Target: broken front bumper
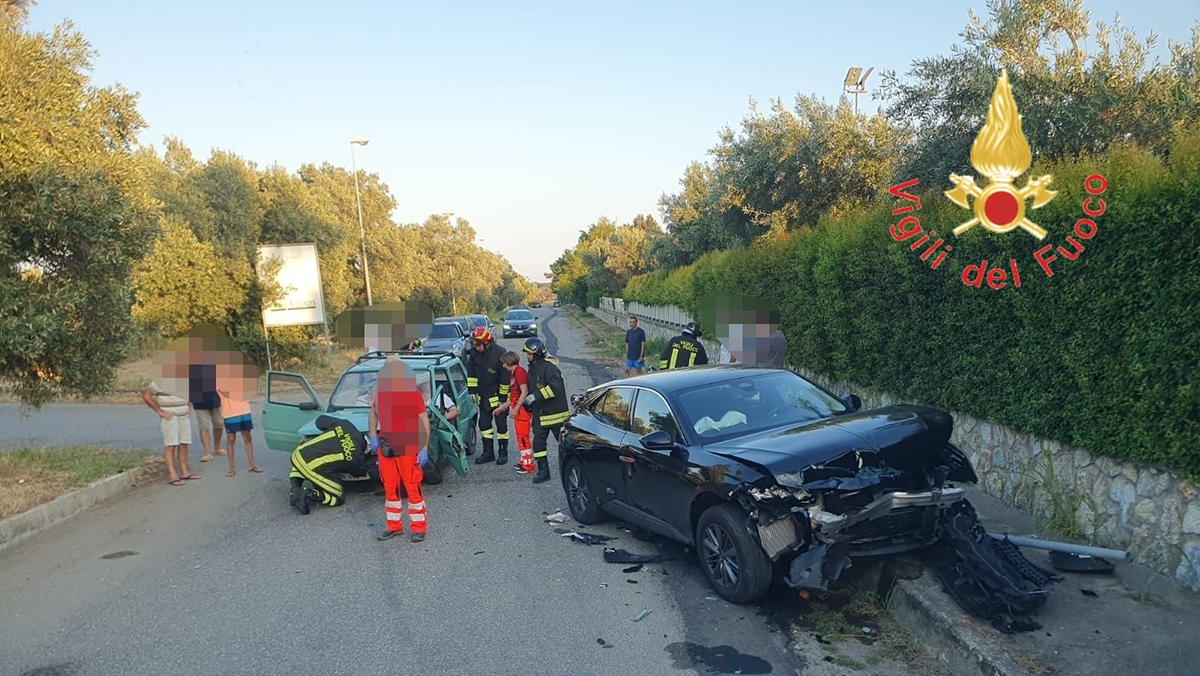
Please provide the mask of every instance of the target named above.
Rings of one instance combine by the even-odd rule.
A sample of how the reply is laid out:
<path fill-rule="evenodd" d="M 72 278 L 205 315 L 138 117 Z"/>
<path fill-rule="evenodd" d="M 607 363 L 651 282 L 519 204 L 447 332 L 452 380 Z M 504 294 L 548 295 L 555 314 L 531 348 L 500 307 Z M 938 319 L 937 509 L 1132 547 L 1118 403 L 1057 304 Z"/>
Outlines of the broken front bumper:
<path fill-rule="evenodd" d="M 807 526 L 809 546 L 792 559 L 785 582 L 791 587 L 823 590 L 849 566 L 851 557 L 892 554 L 921 548 L 936 542 L 939 522 L 942 512 L 964 499 L 964 490 L 960 488 L 948 488 L 940 490 L 915 493 L 893 492 L 882 496 L 852 513 L 837 515 L 817 508 L 758 525 L 758 534 L 764 549 L 774 561 L 805 544 L 800 532 Z M 796 520 L 805 516 L 809 523 L 797 524 Z"/>

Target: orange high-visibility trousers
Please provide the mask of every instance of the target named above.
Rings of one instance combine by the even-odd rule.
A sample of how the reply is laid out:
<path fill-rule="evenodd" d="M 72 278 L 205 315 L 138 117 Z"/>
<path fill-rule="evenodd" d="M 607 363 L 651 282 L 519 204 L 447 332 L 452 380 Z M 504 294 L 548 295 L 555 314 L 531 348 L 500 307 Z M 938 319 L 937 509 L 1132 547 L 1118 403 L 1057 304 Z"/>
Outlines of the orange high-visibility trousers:
<path fill-rule="evenodd" d="M 536 464 L 533 458 L 532 451 L 531 429 L 532 417 L 529 411 L 518 405 L 515 422 L 516 441 L 520 456 L 519 464 L 522 468 L 531 472 L 536 470 Z"/>
<path fill-rule="evenodd" d="M 423 476 L 423 472 L 417 461 L 417 457 L 408 455 L 393 457 L 379 455 L 380 476 L 384 486 L 386 523 L 387 530 L 395 532 L 403 531 L 402 515 L 404 504 L 401 495 L 401 485 L 408 498 L 408 513 L 411 531 L 422 533 L 426 532 L 426 506 L 420 487 Z"/>

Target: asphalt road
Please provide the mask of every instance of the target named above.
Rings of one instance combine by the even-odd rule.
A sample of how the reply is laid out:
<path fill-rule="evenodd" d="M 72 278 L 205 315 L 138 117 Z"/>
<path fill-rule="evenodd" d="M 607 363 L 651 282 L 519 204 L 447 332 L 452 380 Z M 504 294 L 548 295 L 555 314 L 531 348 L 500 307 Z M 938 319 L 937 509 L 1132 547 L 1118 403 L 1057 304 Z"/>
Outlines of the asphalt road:
<path fill-rule="evenodd" d="M 714 600 L 691 551 L 655 538 L 639 540 L 617 523 L 590 527 L 588 531 L 618 536 L 615 545 L 638 553 L 662 553 L 671 560 L 628 574 L 602 560 L 602 549 L 560 538 L 543 515 L 567 507 L 559 482 L 536 486 L 509 466 L 485 466 L 427 489 L 430 532 L 424 544 L 373 539 L 383 522 L 382 498 L 369 492 L 352 495 L 345 506 L 300 516 L 287 506 L 287 455 L 270 451 L 256 431 L 260 476 L 247 473 L 241 458 L 237 477 L 225 478 L 225 458 L 193 467 L 204 479 L 179 488 L 155 482 L 0 553 L 0 674 L 35 676 L 158 674 L 436 674 L 440 675 L 738 673 L 829 674 L 847 671 L 793 652 L 784 605 L 740 607 Z M 97 442 L 115 446 L 156 448 L 159 442 L 154 416 L 140 406 L 61 405 L 21 420 L 15 406 L 0 406 L 0 448 L 31 439 L 42 443 Z M 611 377 L 606 369 L 587 360 L 583 339 L 562 316 L 548 308 L 537 310 L 544 338 L 559 358 L 570 393 Z M 644 608 L 653 611 L 641 621 L 633 621 Z M 522 340 L 501 341 L 516 350 Z"/>

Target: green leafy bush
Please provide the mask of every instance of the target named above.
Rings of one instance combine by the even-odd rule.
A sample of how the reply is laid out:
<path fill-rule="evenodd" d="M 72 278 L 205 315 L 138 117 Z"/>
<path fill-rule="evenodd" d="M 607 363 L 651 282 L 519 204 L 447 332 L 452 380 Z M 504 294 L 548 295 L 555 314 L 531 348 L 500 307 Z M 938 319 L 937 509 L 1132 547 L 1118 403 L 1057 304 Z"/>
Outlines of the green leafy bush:
<path fill-rule="evenodd" d="M 1200 228 L 1200 129 L 1179 129 L 1167 163 L 1137 149 L 1121 148 L 1071 164 L 1035 167 L 1025 176 L 1052 173 L 1059 197 L 1028 215 L 1051 233 L 1040 243 L 1019 230 L 1001 235 L 977 229 L 965 237 L 945 237 L 954 248 L 937 271 L 890 235 L 892 199 L 873 210 L 821 220 L 815 228 L 734 250 L 707 254 L 683 273 L 692 283 L 687 291 L 672 287 L 673 272 L 660 271 L 631 279 L 625 298 L 655 304 L 668 300 L 693 312 L 700 297 L 718 290 L 756 295 L 780 306 L 791 362 L 838 379 L 965 413 L 1070 443 L 1101 454 L 1167 466 L 1200 478 Z M 1106 210 L 1077 261 L 1058 255 L 1047 278 L 1032 252 L 1045 245 L 1064 246 L 1076 220 L 1082 217 L 1083 181 L 1094 172 L 1107 177 Z M 942 196 L 946 177 L 926 176 L 918 187 L 923 228 L 945 234 L 971 216 Z M 986 260 L 991 268 L 1017 260 L 1022 286 L 999 289 L 969 287 L 960 280 L 965 266 Z"/>

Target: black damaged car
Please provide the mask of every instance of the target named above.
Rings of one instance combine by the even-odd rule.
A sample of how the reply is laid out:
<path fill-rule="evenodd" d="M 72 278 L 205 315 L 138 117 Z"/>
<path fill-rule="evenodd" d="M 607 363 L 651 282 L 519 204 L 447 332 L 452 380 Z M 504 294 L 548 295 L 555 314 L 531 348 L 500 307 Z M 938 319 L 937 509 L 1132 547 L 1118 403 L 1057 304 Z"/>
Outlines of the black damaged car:
<path fill-rule="evenodd" d="M 862 412 L 857 395 L 839 398 L 790 370 L 725 364 L 661 372 L 605 383 L 571 399 L 574 409 L 560 445 L 560 472 L 572 515 L 581 524 L 595 523 L 606 513 L 696 548 L 701 566 L 718 595 L 734 603 L 747 603 L 764 596 L 777 572 L 792 588 L 825 589 L 855 558 L 891 554 L 925 547 L 937 541 L 939 519 L 965 499 L 963 490 L 949 482 L 976 482 L 969 459 L 949 442 L 953 421 L 945 411 L 902 404 Z"/>

